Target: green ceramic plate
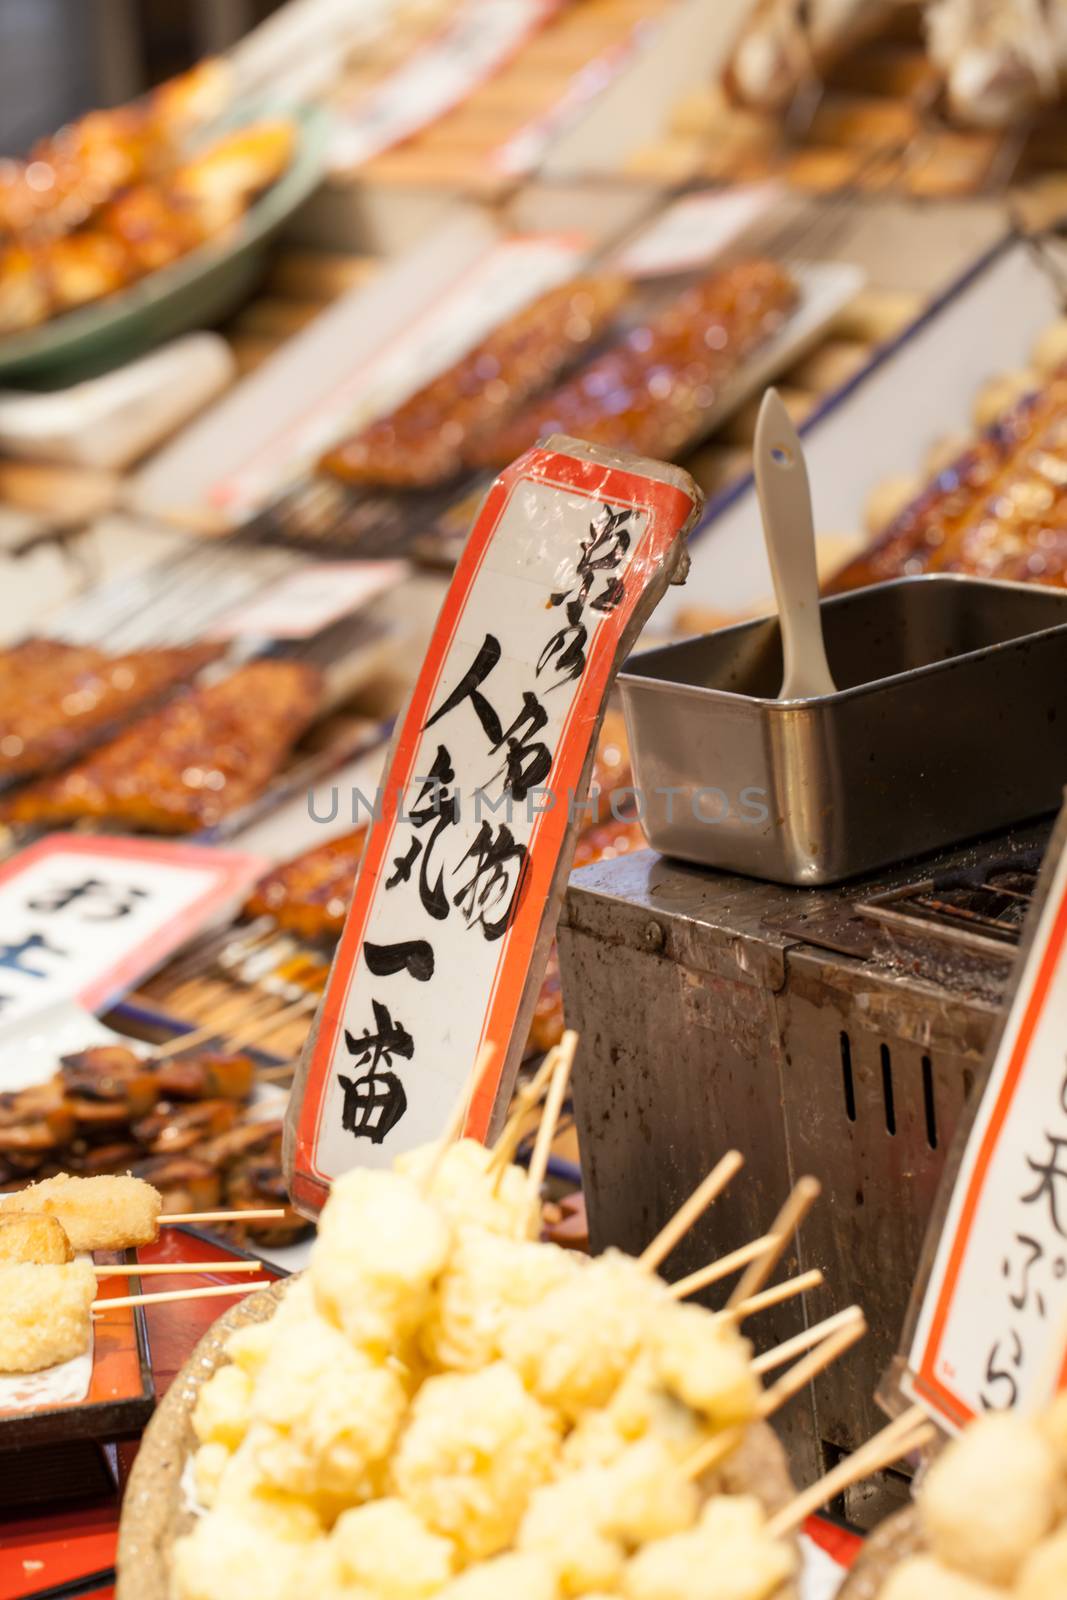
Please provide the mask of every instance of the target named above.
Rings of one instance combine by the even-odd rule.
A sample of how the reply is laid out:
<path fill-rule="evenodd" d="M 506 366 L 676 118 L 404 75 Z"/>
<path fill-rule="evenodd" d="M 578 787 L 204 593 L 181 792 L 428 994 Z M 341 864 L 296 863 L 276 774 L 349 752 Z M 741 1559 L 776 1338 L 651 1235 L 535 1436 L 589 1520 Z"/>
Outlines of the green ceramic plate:
<path fill-rule="evenodd" d="M 0 381 L 29 387 L 52 388 L 70 384 L 120 364 L 181 333 L 217 322 L 244 299 L 261 272 L 270 238 L 317 185 L 324 165 L 330 120 L 323 109 L 312 106 L 294 114 L 300 131 L 293 159 L 285 174 L 250 208 L 236 230 L 217 243 L 209 243 L 105 300 L 75 310 L 27 331 L 0 338 Z M 255 115 L 271 115 L 265 107 Z"/>

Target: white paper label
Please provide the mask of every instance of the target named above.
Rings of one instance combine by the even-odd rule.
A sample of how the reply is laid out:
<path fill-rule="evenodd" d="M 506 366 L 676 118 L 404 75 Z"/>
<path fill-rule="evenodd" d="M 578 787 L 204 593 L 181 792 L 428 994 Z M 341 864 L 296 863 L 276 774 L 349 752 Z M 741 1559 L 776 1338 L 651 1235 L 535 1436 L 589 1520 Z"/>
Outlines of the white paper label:
<path fill-rule="evenodd" d="M 0 868 L 0 1031 L 64 999 L 74 999 L 91 1011 L 103 1007 L 210 922 L 231 910 L 265 869 L 265 861 L 255 856 L 194 846 L 124 838 L 54 835 L 23 851 Z"/>
<path fill-rule="evenodd" d="M 646 277 L 683 271 L 707 264 L 777 203 L 782 195 L 781 185 L 764 184 L 730 191 L 712 191 L 686 196 L 671 205 L 623 248 L 618 257 L 618 269 L 630 276 Z"/>
<path fill-rule="evenodd" d="M 955 1184 L 912 1347 L 905 1387 L 944 1423 L 955 1429 L 987 1409 L 1038 1409 L 1064 1384 L 1067 1328 L 1067 850 L 1057 866 Z"/>
<path fill-rule="evenodd" d="M 211 629 L 211 636 L 222 639 L 245 638 L 295 639 L 311 637 L 344 616 L 351 615 L 401 581 L 410 569 L 405 561 L 370 561 L 362 562 L 312 563 L 286 576 L 246 604 L 220 619 Z"/>

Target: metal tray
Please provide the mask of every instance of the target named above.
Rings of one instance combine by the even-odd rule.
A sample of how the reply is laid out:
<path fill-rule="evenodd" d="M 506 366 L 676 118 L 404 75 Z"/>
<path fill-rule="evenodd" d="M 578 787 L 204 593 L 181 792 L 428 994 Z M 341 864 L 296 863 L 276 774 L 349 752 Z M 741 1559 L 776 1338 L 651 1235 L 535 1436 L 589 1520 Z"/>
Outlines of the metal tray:
<path fill-rule="evenodd" d="M 825 885 L 1057 809 L 1067 780 L 1067 591 L 938 574 L 895 580 L 821 602 L 827 651 L 838 693 L 808 700 L 778 701 L 783 663 L 777 618 L 748 622 L 630 658 L 619 677 L 641 814 L 650 843 L 665 855 L 787 884 Z"/>

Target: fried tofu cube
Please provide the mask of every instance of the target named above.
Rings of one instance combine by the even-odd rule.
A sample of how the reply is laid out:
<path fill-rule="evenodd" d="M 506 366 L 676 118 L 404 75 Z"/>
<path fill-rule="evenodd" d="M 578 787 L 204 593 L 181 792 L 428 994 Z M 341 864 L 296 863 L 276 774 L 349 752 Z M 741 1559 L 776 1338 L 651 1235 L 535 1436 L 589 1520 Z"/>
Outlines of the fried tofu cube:
<path fill-rule="evenodd" d="M 61 1265 L 73 1260 L 74 1253 L 69 1240 L 59 1220 L 53 1216 L 28 1214 L 24 1215 L 0 1215 L 0 1265 L 27 1263 Z"/>

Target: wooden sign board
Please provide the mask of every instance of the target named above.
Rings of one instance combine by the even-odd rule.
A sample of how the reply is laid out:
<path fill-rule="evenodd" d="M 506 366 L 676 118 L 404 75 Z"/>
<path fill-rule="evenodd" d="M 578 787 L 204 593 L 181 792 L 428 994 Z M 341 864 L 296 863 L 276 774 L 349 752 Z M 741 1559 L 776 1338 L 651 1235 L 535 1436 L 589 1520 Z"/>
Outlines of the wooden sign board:
<path fill-rule="evenodd" d="M 672 467 L 558 437 L 524 455 L 495 481 L 483 504 L 444 603 L 415 691 L 399 723 L 348 918 L 291 1098 L 286 1128 L 286 1166 L 293 1202 L 310 1213 L 322 1207 L 332 1180 L 356 1164 L 388 1165 L 398 1153 L 439 1135 L 484 1043 L 496 1046 L 495 1063 L 471 1105 L 467 1132 L 483 1138 L 508 1097 L 518 1068 L 584 809 L 600 722 L 614 674 L 669 582 L 685 579 L 685 536 L 703 500 L 688 474 Z"/>
<path fill-rule="evenodd" d="M 1014 995 L 994 1049 L 985 1086 L 954 1147 L 926 1244 L 923 1272 L 913 1301 L 896 1382 L 943 1426 L 956 1431 L 981 1412 L 994 1409 L 1040 1410 L 1067 1381 L 1067 807 L 1050 841 L 1016 972 Z"/>

